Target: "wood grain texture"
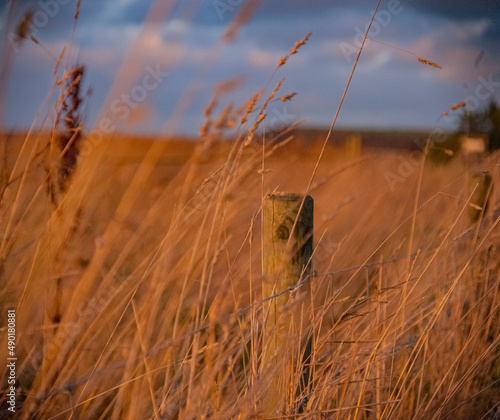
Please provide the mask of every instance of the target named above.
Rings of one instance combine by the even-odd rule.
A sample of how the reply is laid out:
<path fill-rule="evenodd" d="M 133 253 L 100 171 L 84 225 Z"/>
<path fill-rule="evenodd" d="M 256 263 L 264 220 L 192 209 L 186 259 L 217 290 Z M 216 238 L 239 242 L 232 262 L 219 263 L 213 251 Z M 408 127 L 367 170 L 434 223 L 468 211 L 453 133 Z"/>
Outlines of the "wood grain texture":
<path fill-rule="evenodd" d="M 313 225 L 314 203 L 312 197 L 298 194 L 278 194 L 266 195 L 263 211 L 263 298 L 268 298 L 296 285 L 303 280 L 307 283 L 312 272 L 313 234 Z M 285 395 L 289 398 L 294 398 L 304 392 L 304 381 L 299 378 L 306 369 L 301 368 L 299 372 L 296 367 L 303 358 L 309 363 L 311 342 L 302 343 L 305 327 L 304 322 L 308 301 L 306 297 L 309 287 L 306 283 L 294 293 L 285 293 L 267 302 L 264 308 L 264 323 L 263 358 L 264 368 L 268 367 L 274 369 L 280 365 L 287 372 L 275 375 L 283 381 L 274 380 L 264 399 L 264 410 L 266 415 L 272 415 L 279 412 Z"/>

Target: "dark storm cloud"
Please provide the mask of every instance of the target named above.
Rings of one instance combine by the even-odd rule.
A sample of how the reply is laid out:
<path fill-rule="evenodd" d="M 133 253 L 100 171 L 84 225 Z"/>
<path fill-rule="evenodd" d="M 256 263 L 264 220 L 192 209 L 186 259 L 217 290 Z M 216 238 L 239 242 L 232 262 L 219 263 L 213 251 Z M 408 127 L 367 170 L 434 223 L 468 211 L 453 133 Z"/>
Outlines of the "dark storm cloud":
<path fill-rule="evenodd" d="M 350 0 L 313 0 L 309 1 L 299 0 L 274 0 L 272 1 L 263 1 L 251 21 L 288 21 L 290 25 L 298 21 L 308 21 L 322 16 L 330 11 L 346 9 L 359 10 L 369 8 L 371 4 L 374 8 L 374 2 L 371 0 L 358 0 L 354 3 Z M 199 19 L 199 23 L 208 24 L 219 25 L 223 26 L 235 16 L 244 3 L 244 0 L 211 0 L 204 3 Z"/>
<path fill-rule="evenodd" d="M 413 0 L 410 4 L 415 9 L 427 15 L 434 15 L 444 19 L 453 20 L 460 22 L 475 20 L 480 19 L 485 19 L 489 20 L 490 24 L 483 36 L 483 40 L 489 44 L 500 42 L 500 0 L 479 0 L 475 1 L 465 0 L 443 0 L 439 1 L 429 0 Z"/>
<path fill-rule="evenodd" d="M 348 7 L 352 9 L 361 9 L 365 10 L 370 7 L 370 3 L 374 8 L 375 2 L 368 0 L 359 0 L 355 2 L 347 0 L 338 0 L 333 2 L 330 0 L 315 0 L 306 2 L 302 0 L 277 0 L 269 2 L 264 2 L 257 16 L 275 19 L 284 19 L 288 18 L 297 19 L 307 19 L 321 16 L 330 11 L 335 10 L 339 11 Z"/>
<path fill-rule="evenodd" d="M 486 40 L 495 42 L 500 43 L 500 14 L 497 14 L 495 19 L 493 20 L 493 24 L 487 29 L 484 35 Z"/>
<path fill-rule="evenodd" d="M 488 18 L 500 14 L 500 2 L 497 0 L 438 0 L 414 0 L 408 2 L 412 7 L 425 13 L 434 14 L 452 19 L 463 20 L 467 20 L 479 18 Z"/>

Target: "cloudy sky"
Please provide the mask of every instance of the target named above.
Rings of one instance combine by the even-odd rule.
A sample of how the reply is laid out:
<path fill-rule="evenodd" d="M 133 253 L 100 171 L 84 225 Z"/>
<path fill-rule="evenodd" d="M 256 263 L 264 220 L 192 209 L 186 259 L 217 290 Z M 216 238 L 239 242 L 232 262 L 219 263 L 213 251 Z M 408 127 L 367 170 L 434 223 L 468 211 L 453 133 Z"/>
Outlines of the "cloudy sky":
<path fill-rule="evenodd" d="M 273 101 L 268 110 L 268 122 L 276 128 L 303 119 L 309 125 L 330 125 L 349 77 L 365 30 L 377 4 L 377 0 L 247 0 L 132 0 L 82 0 L 76 25 L 74 19 L 76 0 L 1 0 L 0 27 L 3 41 L 2 54 L 1 100 L 5 107 L 4 125 L 9 129 L 29 127 L 33 122 L 50 124 L 58 91 L 54 89 L 54 67 L 64 48 L 63 65 L 85 64 L 85 86 L 92 90 L 85 109 L 87 127 L 98 126 L 105 119 L 111 119 L 113 130 L 158 133 L 196 134 L 203 123 L 203 110 L 211 100 L 219 83 L 232 78 L 234 89 L 220 96 L 217 113 L 229 102 L 239 107 L 261 88 L 270 92 L 281 78 L 286 78 L 279 92 L 284 95 L 296 92 L 292 102 Z M 337 122 L 337 127 L 382 128 L 430 128 L 438 124 L 449 127 L 455 120 L 438 120 L 441 114 L 454 104 L 465 100 L 472 109 L 485 106 L 491 99 L 500 100 L 500 2 L 496 0 L 382 0 L 369 36 L 399 49 L 368 41 L 363 51 Z M 24 13 L 29 9 L 33 12 L 29 31 L 39 44 L 27 39 L 19 43 L 14 34 Z M 312 37 L 277 72 L 273 73 L 280 58 L 310 31 Z M 441 69 L 420 63 L 416 56 L 441 65 Z"/>

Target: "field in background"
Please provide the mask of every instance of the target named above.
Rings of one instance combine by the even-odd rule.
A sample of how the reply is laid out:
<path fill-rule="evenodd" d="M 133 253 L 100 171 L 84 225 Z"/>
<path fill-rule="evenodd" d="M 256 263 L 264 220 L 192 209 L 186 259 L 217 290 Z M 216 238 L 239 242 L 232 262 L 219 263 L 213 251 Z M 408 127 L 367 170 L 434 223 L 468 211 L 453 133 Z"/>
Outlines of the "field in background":
<path fill-rule="evenodd" d="M 307 144 L 293 138 L 267 139 L 264 149 L 258 139 L 246 146 L 241 142 L 152 142 L 145 139 L 109 138 L 80 161 L 67 191 L 51 201 L 48 191 L 48 138 L 35 134 L 1 139 L 5 157 L 0 204 L 2 311 L 17 307 L 19 418 L 167 419 L 263 417 L 262 400 L 276 370 L 291 357 L 299 360 L 300 342 L 310 333 L 313 337 L 313 384 L 306 394 L 287 398 L 288 378 L 279 378 L 283 399 L 278 416 L 373 419 L 496 418 L 499 412 L 500 376 L 499 273 L 500 237 L 494 213 L 500 203 L 495 189 L 483 221 L 470 227 L 468 220 L 468 173 L 471 168 L 457 159 L 445 167 L 413 161 L 408 151 L 366 151 L 357 157 L 350 156 L 341 148 L 328 146 L 309 193 L 315 199 L 314 258 L 315 277 L 307 285 L 290 294 L 289 308 L 300 307 L 304 317 L 291 326 L 275 367 L 263 367 L 259 359 L 267 344 L 260 341 L 262 320 L 260 210 L 265 193 L 276 191 L 305 193 L 322 144 Z M 492 155 L 479 165 L 498 181 L 497 155 Z M 2 384 L 6 383 L 7 368 L 2 368 Z M 2 333 L 1 348 L 6 348 L 6 336 Z"/>

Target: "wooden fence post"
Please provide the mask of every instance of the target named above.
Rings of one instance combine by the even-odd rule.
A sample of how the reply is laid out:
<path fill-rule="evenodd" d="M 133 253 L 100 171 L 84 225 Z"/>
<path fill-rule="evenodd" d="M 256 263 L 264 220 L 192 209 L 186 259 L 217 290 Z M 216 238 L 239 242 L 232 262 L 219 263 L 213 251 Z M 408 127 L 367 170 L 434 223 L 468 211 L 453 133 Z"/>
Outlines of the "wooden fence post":
<path fill-rule="evenodd" d="M 476 171 L 469 174 L 469 194 L 472 194 L 469 204 L 468 212 L 470 224 L 473 224 L 483 217 L 487 210 L 490 198 L 492 194 L 492 186 L 493 188 L 492 177 L 488 171 Z"/>
<path fill-rule="evenodd" d="M 362 146 L 362 138 L 360 134 L 351 134 L 347 139 L 345 145 L 346 150 L 348 157 L 349 158 L 353 159 L 357 158 L 361 156 Z"/>
<path fill-rule="evenodd" d="M 308 282 L 312 272 L 311 256 L 313 252 L 313 217 L 314 203 L 312 197 L 295 194 L 267 194 L 264 205 L 262 234 L 263 238 L 263 298 L 268 298 L 302 281 Z M 283 408 L 286 396 L 289 403 L 294 400 L 296 393 L 303 395 L 310 383 L 311 375 L 310 365 L 311 349 L 311 340 L 302 348 L 302 337 L 295 338 L 295 343 L 289 343 L 290 331 L 306 330 L 307 325 L 303 325 L 303 312 L 299 306 L 293 307 L 293 303 L 289 302 L 290 293 L 285 293 L 264 303 L 264 316 L 263 353 L 262 360 L 264 372 L 279 369 L 263 401 L 264 414 L 271 416 Z M 302 364 L 305 368 L 301 373 L 295 368 L 300 362 L 296 357 L 303 357 Z M 303 293 L 308 289 L 305 283 L 296 293 Z M 292 308 L 284 312 L 283 308 L 288 302 Z M 294 389 L 293 384 L 298 384 L 298 389 Z M 283 369 L 276 368 L 283 365 Z M 287 345 L 296 343 L 300 345 Z"/>

